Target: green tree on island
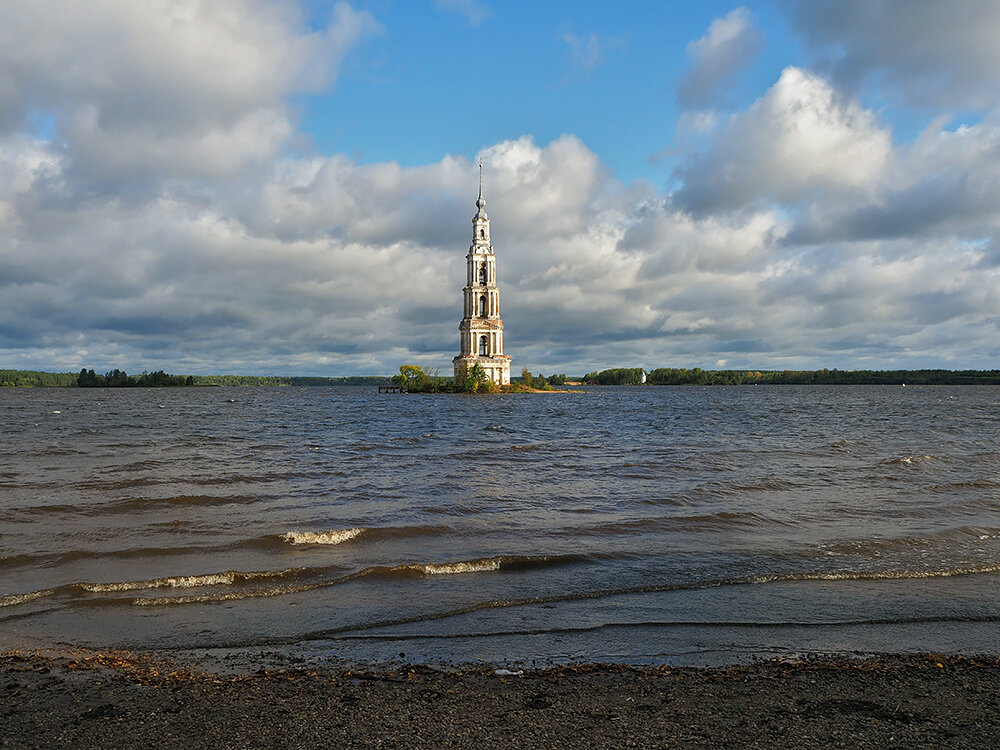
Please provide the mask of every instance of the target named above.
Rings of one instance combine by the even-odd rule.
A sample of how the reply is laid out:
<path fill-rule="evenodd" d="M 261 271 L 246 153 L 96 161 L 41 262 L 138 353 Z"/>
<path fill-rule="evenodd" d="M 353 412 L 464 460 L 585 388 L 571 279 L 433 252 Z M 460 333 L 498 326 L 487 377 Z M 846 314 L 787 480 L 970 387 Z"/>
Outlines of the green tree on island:
<path fill-rule="evenodd" d="M 489 378 L 480 364 L 476 363 L 472 367 L 464 371 L 461 383 L 461 390 L 466 393 L 487 392 L 493 392 L 496 388 L 493 382 Z"/>
<path fill-rule="evenodd" d="M 482 366 L 477 363 L 470 368 L 463 370 L 454 382 L 435 375 L 427 375 L 419 365 L 401 365 L 399 374 L 392 377 L 392 383 L 403 390 L 414 393 L 460 392 L 473 393 L 494 393 L 498 388 L 489 378 Z"/>
<path fill-rule="evenodd" d="M 391 380 L 393 384 L 405 391 L 417 393 L 446 392 L 454 389 L 450 383 L 436 374 L 426 374 L 419 365 L 401 365 L 399 374 L 395 375 Z"/>
<path fill-rule="evenodd" d="M 542 375 L 534 376 L 526 366 L 522 371 L 520 379 L 520 383 L 524 387 L 536 390 L 552 390 L 549 379 Z"/>

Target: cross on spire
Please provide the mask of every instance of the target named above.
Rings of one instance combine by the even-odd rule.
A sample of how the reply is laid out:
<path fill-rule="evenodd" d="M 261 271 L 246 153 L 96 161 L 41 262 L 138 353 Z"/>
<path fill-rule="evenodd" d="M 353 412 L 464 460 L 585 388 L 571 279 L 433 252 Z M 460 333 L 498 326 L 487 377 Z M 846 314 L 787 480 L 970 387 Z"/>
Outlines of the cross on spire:
<path fill-rule="evenodd" d="M 485 199 L 483 198 L 482 183 L 482 170 L 483 166 L 481 161 L 479 164 L 479 196 L 476 202 L 476 205 L 479 210 L 476 217 L 487 218 L 484 210 L 486 203 Z"/>

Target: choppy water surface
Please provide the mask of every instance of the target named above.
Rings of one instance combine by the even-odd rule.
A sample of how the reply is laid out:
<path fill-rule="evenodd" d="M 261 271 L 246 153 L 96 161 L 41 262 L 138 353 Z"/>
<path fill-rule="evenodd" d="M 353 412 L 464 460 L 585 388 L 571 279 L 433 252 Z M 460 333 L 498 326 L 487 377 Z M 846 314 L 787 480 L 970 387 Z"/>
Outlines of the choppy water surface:
<path fill-rule="evenodd" d="M 599 388 L 586 393 L 479 397 L 379 395 L 367 388 L 0 390 L 0 646 L 59 643 L 137 648 L 280 647 L 333 658 L 528 663 L 534 660 L 723 663 L 752 655 L 851 650 L 1000 652 L 996 633 L 1000 615 L 1000 389 L 969 387 L 827 387 Z"/>

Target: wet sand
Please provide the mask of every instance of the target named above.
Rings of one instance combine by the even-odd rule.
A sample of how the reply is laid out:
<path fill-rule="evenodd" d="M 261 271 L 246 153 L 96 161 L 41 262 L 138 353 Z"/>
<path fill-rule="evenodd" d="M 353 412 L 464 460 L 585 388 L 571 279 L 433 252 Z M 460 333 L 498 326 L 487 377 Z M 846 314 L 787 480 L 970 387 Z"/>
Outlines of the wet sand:
<path fill-rule="evenodd" d="M 994 747 L 1000 734 L 1000 659 L 935 656 L 832 658 L 760 663 L 724 669 L 641 668 L 606 665 L 549 668 L 516 675 L 498 675 L 495 668 L 448 669 L 409 665 L 377 670 L 315 669 L 306 666 L 251 672 L 247 662 L 229 673 L 152 654 L 89 651 L 68 653 L 12 652 L 0 656 L 0 748 L 253 747 L 454 747 L 458 748 L 725 747 Z"/>

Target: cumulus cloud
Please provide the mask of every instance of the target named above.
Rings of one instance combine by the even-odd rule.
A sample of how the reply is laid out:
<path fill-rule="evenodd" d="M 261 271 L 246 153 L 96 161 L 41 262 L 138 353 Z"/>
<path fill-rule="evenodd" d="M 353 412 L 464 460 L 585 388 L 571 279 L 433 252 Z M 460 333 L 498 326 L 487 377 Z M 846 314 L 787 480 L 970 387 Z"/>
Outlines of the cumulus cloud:
<path fill-rule="evenodd" d="M 403 168 L 393 164 L 360 165 L 341 156 L 282 161 L 257 185 L 235 191 L 225 184 L 123 203 L 113 195 L 93 195 L 87 200 L 52 200 L 73 186 L 65 181 L 68 160 L 58 147 L 22 137 L 19 147 L 8 141 L 0 151 L 0 173 L 9 177 L 0 193 L 4 240 L 0 245 L 0 317 L 24 324 L 4 326 L 0 348 L 25 363 L 43 351 L 68 370 L 90 364 L 217 372 L 220 362 L 243 371 L 288 371 L 293 354 L 316 368 L 335 362 L 339 372 L 391 372 L 402 359 L 440 366 L 456 343 L 466 253 L 475 209 L 476 169 L 473 161 L 449 156 L 431 165 Z M 566 291 L 566 315 L 593 312 L 605 321 L 597 334 L 609 335 L 634 318 L 621 308 L 617 296 L 585 270 L 593 259 L 620 289 L 630 286 L 632 260 L 615 255 L 614 240 L 620 231 L 607 216 L 618 216 L 625 201 L 598 160 L 579 140 L 568 136 L 541 148 L 528 138 L 500 144 L 480 154 L 487 166 L 490 207 L 501 217 L 494 228 L 512 324 L 524 349 L 565 327 L 557 311 L 548 326 L 533 325 L 530 319 L 560 301 L 548 292 L 554 275 Z M 571 259 L 584 260 L 584 269 L 553 270 Z M 576 234 L 583 225 L 592 225 L 592 236 L 582 240 Z M 504 207 L 523 206 L 521 215 Z"/>
<path fill-rule="evenodd" d="M 880 184 L 874 194 L 841 196 L 836 200 L 816 205 L 802 217 L 791 237 L 793 241 L 807 243 L 895 238 L 964 236 L 972 241 L 991 236 L 1000 228 L 1000 128 L 986 123 L 962 127 L 946 131 L 933 124 L 912 144 L 895 149 L 886 163 Z"/>
<path fill-rule="evenodd" d="M 869 80 L 891 99 L 900 96 L 909 103 L 924 107 L 967 108 L 978 109 L 994 107 L 1000 82 L 1000 5 L 992 0 L 911 0 L 901 3 L 890 0 L 788 0 L 791 18 L 821 63 L 844 85 L 855 86 Z"/>
<path fill-rule="evenodd" d="M 680 205 L 698 211 L 739 208 L 760 199 L 794 202 L 821 191 L 856 190 L 865 191 L 877 181 L 892 147 L 889 131 L 879 125 L 874 114 L 853 101 L 842 99 L 823 78 L 789 66 L 774 86 L 746 111 L 733 115 L 711 138 L 706 150 L 689 156 L 677 171 L 684 185 L 676 197 Z"/>
<path fill-rule="evenodd" d="M 310 31 L 281 1 L 221 0 L 211 4 L 154 2 L 142 7 L 102 0 L 88 11 L 48 1 L 0 8 L 0 354 L 4 366 L 72 370 L 82 367 L 306 374 L 390 373 L 406 361 L 447 372 L 455 352 L 480 159 L 496 249 L 507 344 L 516 368 L 577 373 L 615 365 L 731 367 L 993 366 L 1000 353 L 1000 250 L 1000 130 L 992 120 L 949 129 L 944 117 L 911 142 L 895 144 L 878 117 L 817 73 L 791 67 L 750 107 L 729 117 L 689 115 L 701 137 L 681 147 L 674 192 L 662 193 L 641 179 L 624 185 L 582 140 L 570 134 L 542 143 L 527 135 L 490 144 L 473 157 L 447 156 L 425 164 L 363 163 L 342 154 L 295 154 L 283 148 L 294 128 L 289 97 L 333 83 L 340 59 L 376 24 L 367 15 L 338 4 L 327 27 Z M 692 55 L 707 72 L 726 48 L 724 33 L 714 24 Z"/>
<path fill-rule="evenodd" d="M 417 341 L 426 336 L 428 315 L 411 315 L 413 308 L 440 310 L 448 273 L 444 260 L 401 243 L 362 244 L 321 236 L 288 240 L 252 232 L 242 221 L 221 211 L 218 200 L 157 198 L 129 206 L 111 197 L 96 197 L 84 205 L 54 205 L 30 190 L 4 198 L 14 206 L 20 227 L 8 226 L 0 253 L 0 269 L 13 266 L 18 273 L 4 273 L 0 282 L 0 317 L 32 322 L 20 328 L 4 327 L 1 347 L 9 353 L 37 349 L 43 342 L 60 352 L 56 359 L 65 367 L 96 363 L 216 372 L 220 362 L 249 372 L 287 367 L 290 354 L 312 360 L 314 367 L 336 360 L 339 367 L 371 369 L 394 341 Z"/>
<path fill-rule="evenodd" d="M 378 27 L 370 16 L 339 3 L 326 29 L 304 32 L 298 9 L 293 3 L 256 0 L 220 0 L 208 4 L 194 0 L 151 0 L 142 4 L 110 0 L 84 4 L 65 0 L 39 0 L 28 3 L 6 3 L 0 6 L 0 128 L 9 133 L 24 129 L 26 120 L 40 113 L 53 118 L 55 134 L 65 145 L 75 171 L 85 178 L 104 181 L 137 176 L 221 178 L 234 174 L 245 165 L 270 159 L 294 130 L 286 104 L 289 94 L 320 89 L 334 79 L 341 59 L 361 35 Z"/>
<path fill-rule="evenodd" d="M 741 6 L 723 17 L 715 19 L 704 36 L 688 44 L 686 51 L 691 63 L 677 83 L 677 101 L 684 109 L 701 109 L 711 107 L 717 102 L 721 89 L 750 64 L 763 47 L 762 37 L 753 25 L 750 12 Z"/>
<path fill-rule="evenodd" d="M 59 152 L 24 140 L 0 165 L 8 180 L 3 192 L 5 245 L 0 253 L 0 313 L 7 322 L 0 347 L 23 363 L 45 354 L 70 370 L 85 365 L 161 367 L 197 372 L 225 369 L 249 372 L 390 372 L 403 360 L 446 370 L 455 342 L 475 189 L 475 162 L 453 156 L 419 167 L 360 165 L 340 157 L 285 162 L 251 194 L 174 197 L 129 204 L 97 196 L 85 205 L 50 200 L 62 166 Z M 772 209 L 750 209 L 696 217 L 644 186 L 623 187 L 580 140 L 566 136 L 541 147 L 528 137 L 496 144 L 482 152 L 510 348 L 522 365 L 581 370 L 623 362 L 704 366 L 722 357 L 734 366 L 783 366 L 786 356 L 800 366 L 903 360 L 941 349 L 960 357 L 999 314 L 995 268 L 982 268 L 987 249 L 959 241 L 871 240 L 811 247 L 789 241 L 794 221 Z M 429 207 L 451 236 L 417 218 Z"/>
<path fill-rule="evenodd" d="M 0 228 L 0 350 L 12 366 L 38 363 L 69 370 L 84 366 L 165 369 L 184 372 L 390 373 L 407 360 L 446 372 L 457 345 L 464 267 L 477 186 L 475 160 L 452 156 L 418 167 L 358 163 L 341 156 L 281 160 L 261 182 L 235 192 L 226 185 L 124 203 L 111 195 L 93 195 L 86 201 L 58 199 L 66 158 L 57 147 L 23 137 L 0 148 Z M 834 241 L 815 246 L 792 240 L 799 217 L 762 205 L 695 216 L 645 184 L 622 185 L 579 139 L 568 135 L 543 145 L 527 137 L 495 144 L 481 151 L 509 347 L 517 366 L 574 373 L 625 362 L 653 366 L 711 366 L 721 358 L 733 367 L 888 366 L 952 357 L 964 367 L 971 353 L 988 358 L 1000 313 L 999 279 L 989 246 L 961 235 Z"/>

